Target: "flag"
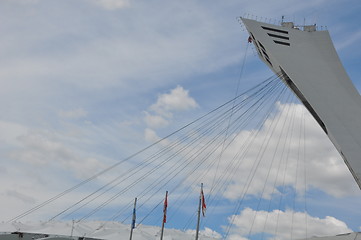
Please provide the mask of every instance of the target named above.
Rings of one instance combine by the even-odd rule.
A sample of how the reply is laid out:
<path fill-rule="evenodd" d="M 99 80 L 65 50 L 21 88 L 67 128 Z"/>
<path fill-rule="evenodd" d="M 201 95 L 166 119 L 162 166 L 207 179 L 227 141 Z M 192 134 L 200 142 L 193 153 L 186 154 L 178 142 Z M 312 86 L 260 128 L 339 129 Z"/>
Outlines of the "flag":
<path fill-rule="evenodd" d="M 131 226 L 133 230 L 135 228 L 136 216 L 136 210 L 134 207 L 133 211 L 132 226 Z"/>
<path fill-rule="evenodd" d="M 163 215 L 164 213 L 163 218 L 163 223 L 166 223 L 166 218 L 167 210 L 168 202 L 167 201 L 168 191 L 166 191 L 166 194 L 164 202 Z"/>
<path fill-rule="evenodd" d="M 205 199 L 204 196 L 203 189 L 201 189 L 201 201 L 202 213 L 203 217 L 205 217 L 206 207 Z"/>

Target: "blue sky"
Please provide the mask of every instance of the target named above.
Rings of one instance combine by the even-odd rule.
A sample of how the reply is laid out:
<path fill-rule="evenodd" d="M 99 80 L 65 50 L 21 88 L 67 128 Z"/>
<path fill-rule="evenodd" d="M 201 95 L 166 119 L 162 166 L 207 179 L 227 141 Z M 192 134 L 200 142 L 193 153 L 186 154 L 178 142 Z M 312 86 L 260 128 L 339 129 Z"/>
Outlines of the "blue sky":
<path fill-rule="evenodd" d="M 359 65 L 361 54 L 358 47 L 361 43 L 361 5 L 358 0 L 272 1 L 209 1 L 79 0 L 1 0 L 0 5 L 0 107 L 2 114 L 0 120 L 0 155 L 2 159 L 0 164 L 1 182 L 0 192 L 2 220 L 7 220 L 66 189 L 96 172 L 150 144 L 160 136 L 164 136 L 230 99 L 234 96 L 243 59 L 248 56 L 239 89 L 245 90 L 271 76 L 271 71 L 260 61 L 251 46 L 246 56 L 247 36 L 236 18 L 247 14 L 280 20 L 283 14 L 286 20 L 327 27 L 346 70 L 360 92 L 361 87 Z M 342 169 L 334 176 L 317 179 L 317 172 L 309 178 L 315 183 L 308 191 L 310 214 L 317 227 L 325 229 L 319 234 L 327 234 L 327 223 L 342 231 L 349 229 L 356 231 L 360 230 L 361 213 L 357 207 L 361 197 L 359 190 L 339 157 L 317 126 L 310 123 L 311 135 L 325 152 L 318 153 L 328 159 L 319 169 L 325 168 L 331 162 Z M 236 190 L 230 190 L 223 205 L 224 212 L 219 210 L 218 216 L 223 222 L 207 220 L 209 227 L 221 233 L 232 210 L 227 209 L 227 200 L 234 199 Z M 237 213 L 236 229 L 246 229 L 244 221 L 252 211 L 246 209 Z M 242 239 L 248 235 L 241 230 L 232 232 L 233 239 Z M 183 219 L 188 219 L 188 212 L 184 211 Z M 47 214 L 42 212 L 41 217 L 48 218 Z M 255 205 L 250 201 L 245 207 Z"/>

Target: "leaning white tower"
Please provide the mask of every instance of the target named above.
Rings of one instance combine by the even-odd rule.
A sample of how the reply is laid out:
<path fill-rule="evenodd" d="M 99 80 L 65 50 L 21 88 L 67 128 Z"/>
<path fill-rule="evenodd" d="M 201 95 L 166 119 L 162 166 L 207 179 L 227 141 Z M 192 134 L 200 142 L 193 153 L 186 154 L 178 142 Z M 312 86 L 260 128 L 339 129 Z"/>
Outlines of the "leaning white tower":
<path fill-rule="evenodd" d="M 276 73 L 279 74 L 280 77 L 298 97 L 320 125 L 341 155 L 360 188 L 361 188 L 361 99 L 360 95 L 353 85 L 341 63 L 332 42 L 328 31 L 317 31 L 316 25 L 297 27 L 291 22 L 283 22 L 280 26 L 256 21 L 249 19 L 241 18 L 250 35 L 250 39 L 254 44 L 262 61 Z"/>

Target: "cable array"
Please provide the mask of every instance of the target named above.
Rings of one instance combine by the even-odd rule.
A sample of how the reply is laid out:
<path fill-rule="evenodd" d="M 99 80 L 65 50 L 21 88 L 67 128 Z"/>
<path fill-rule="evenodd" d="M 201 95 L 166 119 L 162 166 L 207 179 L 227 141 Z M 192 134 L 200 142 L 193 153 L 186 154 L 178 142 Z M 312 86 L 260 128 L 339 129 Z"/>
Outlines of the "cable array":
<path fill-rule="evenodd" d="M 278 195 L 278 209 L 282 208 L 282 196 L 287 187 L 286 179 L 290 155 L 290 145 L 295 129 L 296 110 L 293 104 L 284 105 L 285 118 L 280 114 L 282 102 L 292 103 L 296 100 L 276 74 L 230 100 L 156 142 L 119 161 L 89 178 L 8 221 L 17 221 L 64 198 L 73 192 L 82 188 L 92 190 L 49 218 L 48 222 L 65 219 L 75 219 L 78 224 L 86 220 L 102 217 L 109 221 L 129 222 L 131 216 L 132 200 L 137 196 L 138 202 L 137 210 L 140 215 L 138 224 L 153 224 L 160 219 L 164 191 L 168 190 L 172 205 L 167 219 L 171 222 L 183 214 L 198 191 L 199 182 L 203 182 L 205 186 L 206 198 L 209 208 L 208 212 L 210 217 L 227 201 L 231 206 L 228 210 L 231 216 L 225 231 L 224 240 L 228 237 L 234 224 L 235 217 L 245 205 L 247 197 L 254 195 L 259 196 L 255 209 L 258 213 L 264 200 L 268 199 L 266 207 L 269 212 Z M 262 174 L 266 180 L 255 194 L 252 189 L 259 173 L 265 166 L 269 169 Z M 191 227 L 194 220 L 195 207 L 183 220 L 183 230 Z M 296 165 L 295 186 L 299 183 L 299 169 L 301 158 L 305 158 L 305 149 L 302 154 L 298 149 Z M 305 136 L 304 125 L 298 125 L 299 146 L 302 150 L 301 136 Z M 230 191 L 237 183 L 237 196 L 229 197 Z M 247 237 L 251 237 L 257 216 L 254 217 Z M 201 221 L 204 227 L 210 222 L 211 217 Z M 238 176 L 244 169 L 248 169 L 248 175 Z M 268 217 L 267 216 L 263 228 L 265 232 Z M 259 147 L 255 153 L 255 145 Z M 101 225 L 96 231 L 105 226 Z M 293 210 L 296 204 L 294 199 Z M 275 235 L 278 231 L 276 226 Z M 294 193 L 296 199 L 296 189 Z"/>

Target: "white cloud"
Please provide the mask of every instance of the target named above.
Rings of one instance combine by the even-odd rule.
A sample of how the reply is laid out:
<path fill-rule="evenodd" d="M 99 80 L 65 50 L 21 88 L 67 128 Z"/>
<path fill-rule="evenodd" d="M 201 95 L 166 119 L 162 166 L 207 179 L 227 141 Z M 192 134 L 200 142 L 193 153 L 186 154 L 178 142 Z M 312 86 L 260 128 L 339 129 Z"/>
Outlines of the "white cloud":
<path fill-rule="evenodd" d="M 248 240 L 248 238 L 245 238 L 235 234 L 233 234 L 229 236 L 228 239 L 231 240 Z"/>
<path fill-rule="evenodd" d="M 222 235 L 215 231 L 210 228 L 206 227 L 204 229 L 199 231 L 200 238 L 201 237 L 208 237 L 212 238 L 219 239 L 223 236 Z M 186 229 L 186 233 L 190 235 L 194 235 L 195 237 L 196 231 L 197 230 L 189 230 L 191 229 L 187 230 Z"/>
<path fill-rule="evenodd" d="M 156 135 L 155 131 L 149 128 L 160 128 L 169 125 L 172 119 L 175 112 L 184 112 L 198 107 L 198 105 L 194 99 L 189 95 L 189 91 L 180 86 L 177 86 L 168 93 L 160 94 L 157 99 L 156 103 L 152 104 L 149 108 L 149 112 L 144 110 L 145 115 L 144 120 L 148 128 L 145 131 L 145 139 L 148 141 L 152 141 L 157 139 Z"/>
<path fill-rule="evenodd" d="M 256 211 L 247 207 L 238 215 L 230 217 L 229 220 L 233 224 L 231 232 L 231 239 L 242 239 L 250 235 L 266 233 L 274 236 L 269 239 L 279 240 L 294 239 L 306 239 L 306 232 L 308 237 L 315 236 L 332 236 L 338 234 L 352 232 L 345 223 L 331 216 L 327 216 L 324 218 L 313 217 L 303 212 L 295 212 L 291 210 L 282 211 L 278 210 L 275 210 L 271 212 L 263 211 Z M 306 221 L 307 223 L 307 229 L 306 226 Z"/>
<path fill-rule="evenodd" d="M 93 0 L 93 2 L 99 5 L 108 10 L 113 10 L 125 8 L 130 6 L 130 0 Z"/>
<path fill-rule="evenodd" d="M 160 140 L 160 138 L 156 133 L 155 131 L 149 128 L 146 128 L 144 132 L 145 140 L 149 142 L 155 142 L 159 140 Z"/>
<path fill-rule="evenodd" d="M 163 117 L 159 115 L 153 115 L 147 112 L 145 112 L 145 121 L 148 126 L 152 128 L 157 128 L 167 126 L 169 123 L 170 122 Z"/>
<path fill-rule="evenodd" d="M 198 107 L 198 105 L 195 100 L 191 97 L 189 95 L 189 91 L 180 86 L 177 86 L 177 87 L 171 90 L 170 93 L 167 93 L 159 95 L 156 103 L 149 108 L 160 115 L 167 117 L 171 117 L 172 116 L 172 112 L 177 111 L 184 111 Z"/>
<path fill-rule="evenodd" d="M 219 165 L 215 164 L 211 170 L 207 169 L 206 182 L 211 184 L 216 174 L 219 178 L 222 174 L 230 174 L 227 168 L 238 153 L 243 158 L 236 160 L 241 164 L 232 166 L 234 174 L 224 194 L 229 199 L 239 199 L 244 193 L 245 186 L 248 186 L 246 194 L 270 199 L 273 194 L 280 194 L 279 190 L 282 190 L 283 186 L 293 186 L 297 191 L 299 196 L 303 196 L 306 182 L 308 189 L 315 188 L 323 191 L 335 197 L 341 197 L 359 195 L 358 187 L 338 152 L 313 118 L 301 104 L 278 104 L 279 112 L 269 118 L 260 130 L 242 130 L 229 147 L 223 153 Z M 300 123 L 305 122 L 306 142 L 303 138 L 303 134 L 300 130 Z M 295 112 L 290 130 L 290 112 Z M 215 155 L 220 154 L 220 148 Z M 307 177 L 305 181 L 305 172 Z"/>
<path fill-rule="evenodd" d="M 104 168 L 104 165 L 98 160 L 92 157 L 83 156 L 85 154 L 78 151 L 65 143 L 63 143 L 60 137 L 55 133 L 40 131 L 35 132 L 30 132 L 24 135 L 19 136 L 18 139 L 21 145 L 19 149 L 12 150 L 9 156 L 10 158 L 27 163 L 35 167 L 39 166 L 47 169 L 60 167 L 64 170 L 72 172 L 76 177 L 82 178 L 91 176 L 100 169 Z"/>

